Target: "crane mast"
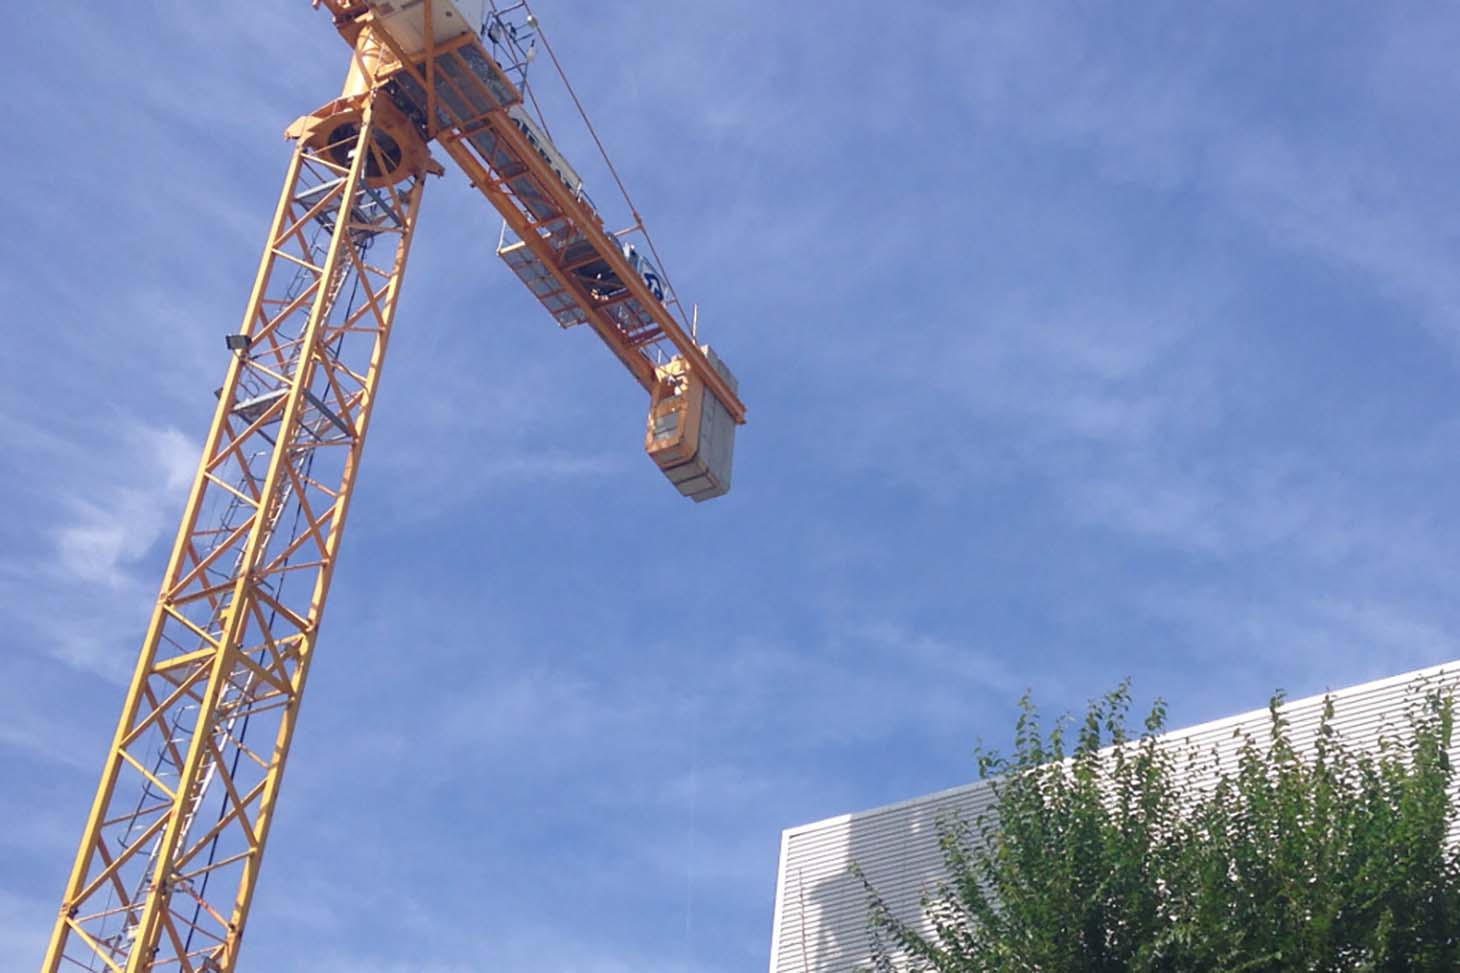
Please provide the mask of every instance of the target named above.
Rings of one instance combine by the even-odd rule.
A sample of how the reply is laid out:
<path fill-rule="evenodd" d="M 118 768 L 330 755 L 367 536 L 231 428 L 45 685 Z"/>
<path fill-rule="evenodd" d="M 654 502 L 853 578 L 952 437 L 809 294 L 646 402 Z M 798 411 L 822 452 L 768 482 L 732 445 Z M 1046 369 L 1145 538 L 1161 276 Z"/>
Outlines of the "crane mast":
<path fill-rule="evenodd" d="M 424 0 L 402 3 L 313 0 L 327 9 L 353 54 L 342 95 L 289 126 L 294 148 L 241 325 L 226 341 L 232 352 L 201 457 L 44 959 L 43 971 L 230 973 L 235 969 L 367 434 L 427 175 L 443 173 L 427 147 L 434 140 L 457 164 L 506 221 L 499 253 L 562 327 L 587 323 L 651 397 L 645 449 L 682 493 L 700 501 L 727 491 L 734 426 L 745 419 L 733 377 L 714 353 L 696 342 L 671 287 L 628 239 L 643 226 L 611 234 L 562 156 L 522 109 L 522 93 L 510 76 L 516 32 L 495 4 Z M 536 24 L 525 3 L 508 8 Z"/>
<path fill-rule="evenodd" d="M 48 950 L 45 970 L 232 970 L 278 794 L 371 416 L 423 187 L 425 151 L 413 171 L 399 162 L 379 116 L 392 110 L 369 92 L 343 97 L 330 132 L 297 141 L 260 265 L 196 475 Z"/>

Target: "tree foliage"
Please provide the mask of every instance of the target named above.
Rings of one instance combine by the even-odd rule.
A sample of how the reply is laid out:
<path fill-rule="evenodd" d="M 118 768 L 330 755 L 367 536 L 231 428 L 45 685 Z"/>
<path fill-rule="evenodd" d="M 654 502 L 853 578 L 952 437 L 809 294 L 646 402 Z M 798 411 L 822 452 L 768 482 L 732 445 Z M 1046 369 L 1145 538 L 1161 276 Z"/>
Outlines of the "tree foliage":
<path fill-rule="evenodd" d="M 922 903 L 927 934 L 898 919 L 869 884 L 874 950 L 877 969 L 974 973 L 1278 973 L 1282 971 L 1460 971 L 1460 855 L 1446 844 L 1454 810 L 1450 806 L 1452 703 L 1447 695 L 1418 686 L 1400 726 L 1374 751 L 1351 746 L 1335 731 L 1333 700 L 1326 700 L 1315 743 L 1299 751 L 1274 696 L 1266 739 L 1246 738 L 1234 763 L 1187 745 L 1157 741 L 1166 720 L 1163 703 L 1155 703 L 1138 737 L 1128 732 L 1129 686 L 1125 684 L 1091 705 L 1081 723 L 1058 722 L 1046 733 L 1028 696 L 1022 701 L 1012 757 L 980 752 L 980 776 L 995 790 L 994 810 L 974 822 L 946 821 L 940 826 L 946 878 Z"/>

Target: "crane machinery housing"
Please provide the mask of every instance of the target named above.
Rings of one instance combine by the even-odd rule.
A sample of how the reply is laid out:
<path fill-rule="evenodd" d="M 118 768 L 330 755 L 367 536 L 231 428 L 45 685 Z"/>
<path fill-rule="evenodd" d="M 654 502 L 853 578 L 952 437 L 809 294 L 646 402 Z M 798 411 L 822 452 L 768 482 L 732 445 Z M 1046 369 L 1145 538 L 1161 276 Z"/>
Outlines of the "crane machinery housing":
<path fill-rule="evenodd" d="M 697 343 L 696 320 L 680 303 L 628 194 L 632 225 L 612 232 L 573 167 L 532 112 L 525 72 L 539 47 L 558 63 L 528 3 L 492 0 L 310 0 L 328 13 L 352 54 L 342 94 L 288 126 L 294 147 L 240 328 L 225 339 L 232 353 L 200 461 L 45 954 L 43 971 L 230 973 L 236 966 L 368 429 L 427 175 L 444 173 L 429 148 L 438 145 L 503 218 L 498 254 L 563 329 L 587 324 L 649 395 L 645 450 L 681 493 L 700 502 L 728 491 L 735 429 L 746 417 L 735 379 L 714 351 Z"/>

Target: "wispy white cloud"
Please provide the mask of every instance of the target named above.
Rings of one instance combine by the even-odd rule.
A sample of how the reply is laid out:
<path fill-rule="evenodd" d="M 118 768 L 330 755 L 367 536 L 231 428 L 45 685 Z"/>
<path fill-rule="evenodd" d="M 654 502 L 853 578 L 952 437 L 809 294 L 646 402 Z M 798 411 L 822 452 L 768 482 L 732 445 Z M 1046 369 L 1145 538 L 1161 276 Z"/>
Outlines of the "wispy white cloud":
<path fill-rule="evenodd" d="M 52 533 L 62 573 L 74 582 L 97 582 L 116 591 L 136 582 L 128 571 L 165 533 L 177 502 L 192 479 L 197 465 L 199 447 L 175 428 L 156 429 L 136 424 L 125 431 L 120 451 L 133 458 L 127 483 L 102 485 L 100 496 L 70 496 L 66 502 L 70 510 L 69 521 Z"/>
<path fill-rule="evenodd" d="M 1407 305 L 1453 348 L 1457 334 L 1452 321 L 1458 298 L 1447 251 L 1457 225 L 1435 196 L 1453 196 L 1448 187 L 1398 173 L 1389 145 L 1354 104 L 1352 126 L 1301 129 L 1248 109 L 1239 86 L 1224 83 L 1236 67 L 1233 51 L 1204 34 L 1181 31 L 1173 16 L 1155 16 L 1147 26 L 1159 45 L 1141 49 L 1112 43 L 1087 21 L 1058 14 L 1051 8 L 1007 8 L 952 19 L 940 36 L 940 52 L 967 69 L 951 76 L 976 120 L 1062 152 L 1086 154 L 1108 179 L 1158 194 L 1190 193 L 1243 220 L 1268 242 L 1364 276 L 1375 287 Z M 1405 79 L 1426 68 L 1408 55 L 1429 43 L 1403 24 L 1378 25 L 1379 43 L 1361 62 L 1356 97 L 1374 99 L 1393 89 L 1415 90 Z"/>
<path fill-rule="evenodd" d="M 32 437 L 29 463 L 50 468 L 68 486 L 46 495 L 23 548 L 0 556 L 0 589 L 6 593 L 3 612 L 31 650 L 120 682 L 130 671 L 134 656 L 122 649 L 121 633 L 140 633 L 150 597 L 156 586 L 160 544 L 169 537 L 197 462 L 198 446 L 173 427 L 155 427 L 136 419 L 119 423 L 107 442 L 73 446 L 57 436 Z"/>

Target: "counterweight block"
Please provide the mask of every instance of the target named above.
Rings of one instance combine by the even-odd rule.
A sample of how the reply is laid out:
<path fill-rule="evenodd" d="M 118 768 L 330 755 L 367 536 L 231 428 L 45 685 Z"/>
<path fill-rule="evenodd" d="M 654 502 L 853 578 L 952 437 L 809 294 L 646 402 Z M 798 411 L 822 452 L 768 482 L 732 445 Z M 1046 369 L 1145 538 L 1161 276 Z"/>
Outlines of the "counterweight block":
<path fill-rule="evenodd" d="M 652 397 L 646 432 L 645 450 L 681 494 L 700 502 L 724 495 L 730 490 L 736 422 L 724 405 L 680 356 L 656 370 L 660 380 Z M 738 395 L 738 382 L 728 368 L 708 346 L 700 346 L 709 363 Z"/>

